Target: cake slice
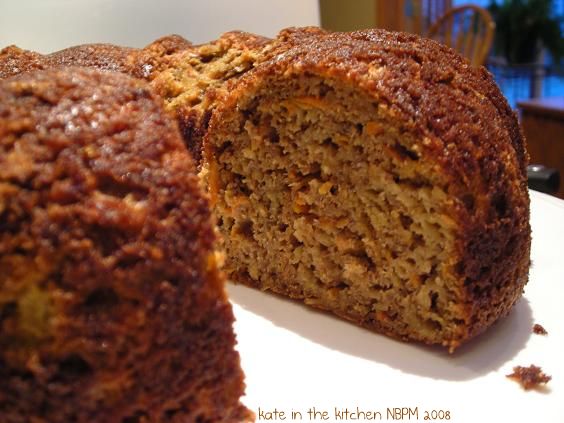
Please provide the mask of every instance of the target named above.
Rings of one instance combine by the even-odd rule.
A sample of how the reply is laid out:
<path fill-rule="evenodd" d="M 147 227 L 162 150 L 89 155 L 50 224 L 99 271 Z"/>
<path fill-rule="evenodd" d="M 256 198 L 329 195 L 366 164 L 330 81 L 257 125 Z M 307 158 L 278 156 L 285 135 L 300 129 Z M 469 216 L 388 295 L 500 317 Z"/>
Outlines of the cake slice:
<path fill-rule="evenodd" d="M 530 243 L 529 206 L 526 178 L 527 155 L 517 119 L 485 68 L 476 69 L 451 50 L 435 42 L 412 35 L 375 30 L 346 33 L 330 33 L 314 29 L 289 29 L 281 33 L 285 48 L 229 85 L 210 122 L 205 141 L 205 175 L 225 245 L 228 279 L 290 297 L 396 338 L 443 345 L 451 351 L 481 332 L 510 311 L 528 279 Z"/>
<path fill-rule="evenodd" d="M 219 271 L 216 258 L 216 237 L 206 195 L 201 191 L 194 163 L 182 142 L 176 124 L 164 113 L 160 101 L 144 82 L 122 74 L 82 68 L 66 67 L 26 73 L 0 82 L 0 419 L 2 423 L 47 422 L 52 423 L 235 422 L 252 420 L 252 415 L 239 401 L 245 388 L 238 353 L 234 350 L 233 313 L 224 290 L 225 276 Z"/>
<path fill-rule="evenodd" d="M 392 336 L 448 346 L 451 351 L 508 313 L 527 281 L 530 248 L 529 205 L 526 181 L 527 154 L 516 118 L 485 68 L 474 69 L 452 50 L 416 36 L 375 30 L 351 33 L 329 33 L 317 28 L 285 29 L 273 40 L 241 32 L 228 33 L 212 43 L 196 46 L 168 36 L 141 50 L 134 50 L 119 60 L 121 71 L 148 80 L 163 101 L 168 114 L 177 118 L 186 145 L 200 163 L 202 139 L 206 138 L 204 171 L 227 250 L 227 269 L 232 280 L 287 295 Z M 41 56 L 11 47 L 0 52 L 0 76 L 41 66 Z M 94 67 L 100 67 L 96 58 L 89 56 Z"/>

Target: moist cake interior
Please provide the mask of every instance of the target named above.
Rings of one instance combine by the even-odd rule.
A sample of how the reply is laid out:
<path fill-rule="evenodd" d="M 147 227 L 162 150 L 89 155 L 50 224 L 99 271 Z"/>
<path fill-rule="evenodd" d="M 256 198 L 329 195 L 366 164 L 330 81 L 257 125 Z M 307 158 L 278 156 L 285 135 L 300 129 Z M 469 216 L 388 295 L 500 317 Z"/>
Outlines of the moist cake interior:
<path fill-rule="evenodd" d="M 241 99 L 235 111 L 221 115 L 225 132 L 211 137 L 210 153 L 216 158 L 210 162 L 208 179 L 224 239 L 227 256 L 226 270 L 233 280 L 303 300 L 307 304 L 332 311 L 339 315 L 401 338 L 407 337 L 431 343 L 446 343 L 459 337 L 465 322 L 452 258 L 457 226 L 447 213 L 451 203 L 444 182 L 434 173 L 431 161 L 421 160 L 415 139 L 384 105 L 344 82 L 305 74 L 286 78 L 267 78 L 256 91 Z"/>

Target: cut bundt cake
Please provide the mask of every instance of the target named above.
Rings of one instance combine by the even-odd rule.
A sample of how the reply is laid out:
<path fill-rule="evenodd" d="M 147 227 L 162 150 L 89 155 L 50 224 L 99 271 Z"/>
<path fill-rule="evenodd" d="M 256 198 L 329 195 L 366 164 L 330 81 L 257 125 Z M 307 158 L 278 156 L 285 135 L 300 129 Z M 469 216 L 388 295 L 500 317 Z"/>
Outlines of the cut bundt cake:
<path fill-rule="evenodd" d="M 175 116 L 186 144 L 199 163 L 202 139 L 206 138 L 204 172 L 227 250 L 227 271 L 233 280 L 295 298 L 391 336 L 447 346 L 451 351 L 509 312 L 527 281 L 530 245 L 529 206 L 526 179 L 527 154 L 515 116 L 485 69 L 475 69 L 449 48 L 415 36 L 375 30 L 350 33 L 329 33 L 317 28 L 287 29 L 272 40 L 241 32 L 229 32 L 211 43 L 195 46 L 177 36 L 164 37 L 143 49 L 99 48 L 100 60 L 86 45 L 50 55 L 45 66 L 45 56 L 11 47 L 0 51 L 0 77 L 44 67 L 78 63 L 84 66 L 118 70 L 149 81 L 170 116 Z"/>
<path fill-rule="evenodd" d="M 284 31 L 278 38 L 286 40 L 286 48 L 229 85 L 214 114 L 204 142 L 206 178 L 225 244 L 228 279 L 294 298 L 393 337 L 446 346 L 451 351 L 507 314 L 522 292 L 528 277 L 530 243 L 529 202 L 526 181 L 527 154 L 517 120 L 486 69 L 475 69 L 453 51 L 433 41 L 406 34 L 375 30 L 335 34 L 311 29 Z"/>
<path fill-rule="evenodd" d="M 32 72 L 0 81 L 0 422 L 5 423 L 47 422 L 52 423 L 85 422 L 123 423 L 144 422 L 227 422 L 246 421 L 250 414 L 239 402 L 244 386 L 232 327 L 233 314 L 224 290 L 224 276 L 216 266 L 215 237 L 207 199 L 200 190 L 194 163 L 183 145 L 176 126 L 165 114 L 158 99 L 143 82 L 122 74 L 70 67 Z"/>

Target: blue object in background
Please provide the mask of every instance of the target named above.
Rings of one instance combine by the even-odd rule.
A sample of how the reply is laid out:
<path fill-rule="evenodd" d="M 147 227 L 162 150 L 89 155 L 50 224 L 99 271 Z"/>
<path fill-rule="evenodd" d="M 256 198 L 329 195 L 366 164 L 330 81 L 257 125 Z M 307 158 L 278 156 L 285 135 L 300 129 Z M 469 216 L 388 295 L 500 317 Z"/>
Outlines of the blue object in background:
<path fill-rule="evenodd" d="M 514 68 L 488 65 L 488 69 L 493 73 L 495 79 L 512 108 L 516 108 L 516 104 L 520 100 L 531 98 L 533 95 L 531 87 L 534 70 L 532 68 L 520 67 Z M 559 70 L 555 69 L 552 58 L 545 53 L 544 70 L 545 75 L 542 79 L 542 84 L 541 97 L 559 97 L 564 96 L 564 74 L 562 74 L 562 68 Z M 456 7 L 467 4 L 473 4 L 487 9 L 492 0 L 452 0 L 452 6 Z M 564 16 L 564 0 L 553 0 L 553 13 L 558 16 Z M 499 3 L 504 0 L 495 0 Z M 562 24 L 564 27 L 564 20 Z"/>

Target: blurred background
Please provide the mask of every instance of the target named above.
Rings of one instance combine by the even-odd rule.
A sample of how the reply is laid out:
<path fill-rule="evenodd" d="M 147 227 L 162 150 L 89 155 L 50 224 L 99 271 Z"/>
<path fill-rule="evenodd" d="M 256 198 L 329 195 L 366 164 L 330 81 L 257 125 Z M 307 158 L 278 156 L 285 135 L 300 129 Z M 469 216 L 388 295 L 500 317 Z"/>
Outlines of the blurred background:
<path fill-rule="evenodd" d="M 0 0 L 0 46 L 15 44 L 23 48 L 32 49 L 42 52 L 49 52 L 76 44 L 102 42 L 141 47 L 164 35 L 176 33 L 195 43 L 203 43 L 214 39 L 224 32 L 237 29 L 268 36 L 275 36 L 280 29 L 291 26 L 319 25 L 319 5 L 317 0 L 209 0 L 203 1 L 181 0 Z"/>
<path fill-rule="evenodd" d="M 345 31 L 369 28 L 382 28 L 416 33 L 446 43 L 470 59 L 474 66 L 484 65 L 492 73 L 511 106 L 520 114 L 522 125 L 528 139 L 532 162 L 564 171 L 564 0 L 237 0 L 210 0 L 204 1 L 182 0 L 28 0 L 21 1 L 0 0 L 0 48 L 11 44 L 45 53 L 82 43 L 104 42 L 137 47 L 141 47 L 164 35 L 177 33 L 195 43 L 201 43 L 217 38 L 222 32 L 237 29 L 272 37 L 281 29 L 290 26 L 318 25 L 330 30 Z M 564 199 L 564 186 L 557 194 Z"/>
<path fill-rule="evenodd" d="M 359 0 L 346 2 L 338 0 L 320 0 L 321 26 L 334 30 L 351 30 L 359 28 L 376 27 L 411 32 L 435 39 L 451 46 L 469 59 L 476 66 L 484 65 L 491 72 L 509 103 L 517 112 L 528 143 L 528 148 L 533 166 L 529 166 L 529 187 L 564 198 L 564 184 L 559 182 L 564 170 L 564 0 Z"/>
<path fill-rule="evenodd" d="M 340 0 L 321 0 L 321 25 L 332 30 L 350 30 L 369 27 L 379 27 L 428 35 L 431 27 L 449 11 L 470 5 L 478 7 L 489 16 L 495 26 L 493 37 L 483 64 L 487 66 L 495 75 L 511 105 L 515 107 L 518 99 L 564 95 L 564 68 L 558 65 L 557 60 L 564 55 L 564 0 L 378 0 L 358 0 L 350 2 L 344 2 Z M 465 23 L 456 22 L 461 16 L 454 14 L 449 24 L 453 26 L 460 25 L 465 34 L 472 34 L 476 29 L 468 17 Z M 435 32 L 431 38 L 438 38 Z"/>

